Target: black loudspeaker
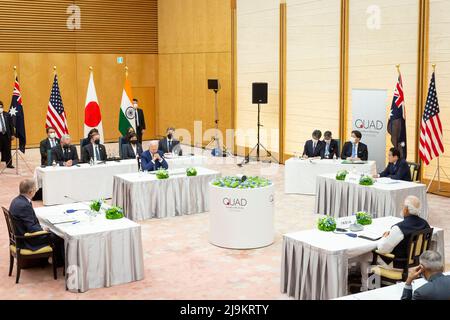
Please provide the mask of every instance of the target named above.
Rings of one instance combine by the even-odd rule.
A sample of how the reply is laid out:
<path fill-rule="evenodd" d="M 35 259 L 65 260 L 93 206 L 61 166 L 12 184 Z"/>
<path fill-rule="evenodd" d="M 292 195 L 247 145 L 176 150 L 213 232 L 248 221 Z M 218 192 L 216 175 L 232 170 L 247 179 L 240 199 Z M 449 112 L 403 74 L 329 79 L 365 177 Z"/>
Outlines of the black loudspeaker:
<path fill-rule="evenodd" d="M 253 83 L 253 91 L 252 89 L 253 95 L 252 103 L 255 104 L 267 104 L 268 102 L 268 83 Z"/>
<path fill-rule="evenodd" d="M 217 79 L 208 79 L 208 89 L 211 90 L 218 90 L 220 89 L 219 80 Z"/>

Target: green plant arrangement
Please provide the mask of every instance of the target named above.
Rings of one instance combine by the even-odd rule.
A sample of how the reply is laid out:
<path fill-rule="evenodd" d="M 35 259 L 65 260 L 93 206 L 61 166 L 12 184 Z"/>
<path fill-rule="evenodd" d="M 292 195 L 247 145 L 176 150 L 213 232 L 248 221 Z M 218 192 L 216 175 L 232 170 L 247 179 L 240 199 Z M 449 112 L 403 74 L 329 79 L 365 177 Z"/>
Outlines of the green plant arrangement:
<path fill-rule="evenodd" d="M 330 216 L 325 216 L 327 217 L 320 218 L 318 221 L 318 229 L 321 231 L 328 232 L 332 232 L 336 230 L 336 226 L 337 227 L 335 218 Z"/>
<path fill-rule="evenodd" d="M 124 217 L 123 210 L 123 209 L 119 207 L 113 206 L 105 211 L 106 220 L 107 219 L 112 220 L 116 220 L 120 219 Z"/>
<path fill-rule="evenodd" d="M 242 189 L 250 189 L 261 188 L 266 187 L 272 185 L 271 181 L 265 178 L 259 177 L 249 177 L 244 181 L 237 177 L 225 177 L 221 178 L 218 178 L 211 183 L 215 186 L 223 188 Z"/>
<path fill-rule="evenodd" d="M 197 176 L 197 170 L 194 168 L 187 168 L 186 171 L 186 173 L 188 177 L 192 177 Z"/>
<path fill-rule="evenodd" d="M 95 212 L 99 212 L 103 203 L 103 200 L 95 200 L 90 203 L 90 207 L 91 211 Z"/>
<path fill-rule="evenodd" d="M 364 226 L 373 224 L 372 223 L 372 216 L 369 214 L 365 212 L 357 212 L 356 215 L 357 223 Z"/>
<path fill-rule="evenodd" d="M 336 180 L 341 181 L 345 181 L 346 177 L 349 173 L 347 170 L 340 170 L 342 171 L 338 171 L 336 175 Z"/>
<path fill-rule="evenodd" d="M 363 186 L 372 186 L 375 182 L 373 178 L 370 176 L 366 175 L 362 177 L 361 178 L 359 184 Z"/>
<path fill-rule="evenodd" d="M 163 180 L 164 179 L 168 179 L 169 177 L 169 173 L 168 171 L 163 169 L 159 169 L 158 171 L 157 169 L 156 175 L 157 179 Z"/>

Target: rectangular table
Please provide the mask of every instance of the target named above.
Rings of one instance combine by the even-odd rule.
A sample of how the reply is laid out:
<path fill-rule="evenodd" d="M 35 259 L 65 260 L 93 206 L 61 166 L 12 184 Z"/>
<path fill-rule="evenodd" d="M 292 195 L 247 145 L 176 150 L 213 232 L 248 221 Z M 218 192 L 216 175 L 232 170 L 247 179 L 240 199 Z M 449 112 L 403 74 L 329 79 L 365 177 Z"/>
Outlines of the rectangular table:
<path fill-rule="evenodd" d="M 347 295 L 348 267 L 350 259 L 369 253 L 377 248 L 377 242 L 358 238 L 352 238 L 342 234 L 322 232 L 316 229 L 283 235 L 281 279 L 281 292 L 299 300 L 325 300 L 337 298 Z M 365 230 L 378 230 L 384 227 L 386 231 L 402 220 L 396 217 L 386 217 L 373 220 L 372 226 L 366 226 Z M 444 230 L 435 227 L 430 248 L 443 255 L 445 262 L 444 239 Z"/>
<path fill-rule="evenodd" d="M 166 160 L 169 166 L 169 169 L 175 169 L 193 167 L 204 167 L 206 164 L 208 159 L 206 156 L 198 155 L 188 155 L 184 156 L 175 156 L 172 158 L 166 158 Z"/>
<path fill-rule="evenodd" d="M 329 159 L 317 160 L 290 158 L 292 159 L 287 160 L 285 166 L 285 193 L 290 194 L 295 194 L 316 195 L 316 179 L 318 175 L 329 173 L 333 173 L 336 174 L 339 170 L 355 171 L 359 173 L 370 174 L 376 174 L 376 161 L 369 161 L 363 164 L 346 164 L 341 160 L 335 160 Z"/>
<path fill-rule="evenodd" d="M 90 218 L 85 211 L 89 209 L 88 204 L 82 203 L 75 203 L 48 207 L 44 207 L 35 209 L 36 214 L 42 226 L 46 226 L 54 233 L 64 239 L 65 249 L 66 288 L 72 292 L 85 292 L 90 289 L 108 287 L 140 280 L 144 278 L 144 269 L 141 230 L 140 225 L 128 219 L 110 220 L 106 219 L 104 214 L 100 214 L 94 218 Z M 75 224 L 71 223 L 52 224 L 53 219 L 69 216 L 79 222 Z M 82 210 L 72 213 L 64 213 L 69 209 Z"/>
<path fill-rule="evenodd" d="M 140 221 L 155 218 L 161 218 L 193 214 L 209 211 L 209 183 L 216 178 L 221 176 L 219 172 L 203 168 L 197 168 L 198 175 L 194 177 L 187 177 L 185 173 L 179 174 L 171 174 L 169 179 L 163 180 L 156 179 L 156 175 L 149 173 L 138 173 L 115 175 L 113 185 L 113 198 L 112 203 L 123 208 L 125 213 L 128 218 L 134 221 Z"/>
<path fill-rule="evenodd" d="M 418 197 L 422 205 L 420 216 L 426 220 L 428 216 L 428 209 L 426 191 L 426 185 L 411 182 L 399 181 L 394 184 L 384 184 L 377 182 L 372 186 L 362 186 L 357 183 L 340 181 L 336 181 L 335 174 L 325 174 L 317 177 L 317 194 L 315 202 L 315 213 L 337 217 L 344 217 L 353 215 L 359 211 L 363 211 L 370 212 L 376 218 L 380 217 L 393 216 L 401 217 L 401 213 L 405 198 L 411 195 Z"/>
<path fill-rule="evenodd" d="M 402 296 L 404 288 L 405 283 L 403 282 L 397 284 L 378 289 L 368 291 L 356 294 L 350 295 L 336 299 L 334 300 L 400 300 Z M 419 288 L 427 283 L 426 279 L 421 278 L 416 280 L 412 282 L 413 292 Z M 450 272 L 448 272 L 444 275 L 450 275 Z"/>

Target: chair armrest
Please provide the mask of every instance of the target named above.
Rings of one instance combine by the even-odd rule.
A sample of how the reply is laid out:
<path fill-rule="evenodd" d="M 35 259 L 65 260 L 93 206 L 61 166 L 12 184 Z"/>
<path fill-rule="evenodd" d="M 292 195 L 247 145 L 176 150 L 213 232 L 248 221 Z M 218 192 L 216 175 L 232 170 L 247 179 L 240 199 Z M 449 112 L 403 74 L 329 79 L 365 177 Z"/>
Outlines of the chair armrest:
<path fill-rule="evenodd" d="M 374 252 L 376 255 L 383 256 L 390 259 L 395 259 L 395 255 L 390 253 L 383 253 L 378 250 L 374 250 Z"/>
<path fill-rule="evenodd" d="M 32 233 L 26 233 L 24 234 L 24 238 L 31 238 L 43 235 L 47 235 L 51 234 L 47 231 L 43 230 L 44 231 L 39 231 Z"/>

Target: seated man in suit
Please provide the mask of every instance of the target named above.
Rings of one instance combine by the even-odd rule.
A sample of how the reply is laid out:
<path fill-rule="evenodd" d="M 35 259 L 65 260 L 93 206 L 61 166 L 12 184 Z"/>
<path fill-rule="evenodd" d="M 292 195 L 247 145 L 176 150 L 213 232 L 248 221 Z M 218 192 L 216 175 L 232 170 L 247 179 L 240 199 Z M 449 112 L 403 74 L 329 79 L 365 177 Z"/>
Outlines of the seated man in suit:
<path fill-rule="evenodd" d="M 407 246 L 411 235 L 416 232 L 430 228 L 428 222 L 419 216 L 421 209 L 421 204 L 419 199 L 414 196 L 408 196 L 405 200 L 402 214 L 405 220 L 393 226 L 390 230 L 385 232 L 383 236 L 377 243 L 377 248 L 380 253 L 387 254 L 394 254 L 396 258 L 407 258 Z M 361 291 L 366 291 L 368 288 L 368 275 L 370 267 L 369 266 L 372 261 L 372 253 L 368 253 L 355 259 L 361 263 L 361 270 L 362 284 Z M 378 257 L 377 265 L 387 268 L 402 268 L 402 266 L 394 264 L 392 260 L 386 257 Z"/>
<path fill-rule="evenodd" d="M 87 137 L 82 140 L 80 146 L 80 150 L 82 153 L 83 148 L 91 143 L 91 139 L 93 134 L 99 134 L 99 132 L 97 128 L 92 128 L 88 133 Z"/>
<path fill-rule="evenodd" d="M 391 148 L 389 152 L 389 163 L 385 170 L 379 174 L 374 176 L 374 178 L 387 177 L 392 178 L 390 179 L 396 180 L 411 181 L 411 172 L 408 164 L 406 160 L 400 158 L 401 154 L 399 150 L 395 148 Z"/>
<path fill-rule="evenodd" d="M 181 156 L 182 154 L 182 150 L 180 145 L 180 141 L 174 139 L 175 130 L 176 129 L 171 127 L 166 130 L 166 137 L 160 140 L 158 149 L 164 153 L 171 153 L 173 152 Z"/>
<path fill-rule="evenodd" d="M 322 158 L 325 159 L 331 159 L 338 158 L 339 156 L 339 151 L 338 142 L 332 138 L 332 132 L 328 131 L 327 130 L 324 134 L 324 140 L 325 146 L 323 150 L 323 153 Z"/>
<path fill-rule="evenodd" d="M 168 169 L 168 164 L 164 158 L 163 153 L 162 151 L 158 151 L 158 141 L 151 141 L 150 143 L 149 150 L 142 153 L 141 160 L 141 167 L 143 171 L 155 171 L 161 169 Z"/>
<path fill-rule="evenodd" d="M 17 234 L 21 236 L 25 235 L 27 233 L 32 233 L 49 230 L 42 228 L 35 214 L 32 204 L 32 199 L 37 191 L 35 181 L 32 179 L 26 179 L 21 182 L 19 187 L 20 195 L 15 198 L 11 203 L 9 210 L 15 225 Z M 56 247 L 57 266 L 64 266 L 64 241 L 56 235 L 51 233 L 51 239 Z M 42 236 L 24 240 L 24 246 L 28 249 L 34 251 L 38 250 L 48 245 L 47 240 Z"/>
<path fill-rule="evenodd" d="M 85 163 L 90 163 L 91 159 L 95 162 L 94 163 L 107 160 L 107 156 L 106 149 L 104 145 L 100 144 L 100 137 L 99 133 L 92 133 L 91 136 L 91 140 L 89 144 L 82 148 L 82 161 Z"/>
<path fill-rule="evenodd" d="M 312 140 L 308 140 L 305 144 L 303 153 L 303 157 L 304 159 L 313 158 L 322 158 L 323 153 L 324 153 L 325 144 L 322 140 L 321 142 L 320 140 L 322 136 L 322 132 L 319 130 L 315 130 L 312 135 Z"/>
<path fill-rule="evenodd" d="M 122 159 L 135 159 L 142 156 L 143 151 L 141 144 L 138 141 L 137 136 L 134 132 L 129 135 L 129 143 L 123 145 L 122 148 Z"/>
<path fill-rule="evenodd" d="M 344 161 L 347 159 L 353 161 L 368 161 L 368 149 L 366 144 L 361 143 L 362 135 L 360 131 L 354 130 L 352 134 L 350 141 L 345 144 L 342 151 L 341 157 Z"/>
<path fill-rule="evenodd" d="M 52 161 L 51 156 L 51 149 L 55 147 L 60 144 L 60 140 L 56 137 L 56 132 L 54 128 L 49 126 L 46 130 L 47 136 L 48 137 L 40 142 L 41 166 L 42 165 L 44 166 L 51 165 Z M 49 151 L 50 153 L 50 157 L 48 157 Z"/>
<path fill-rule="evenodd" d="M 52 160 L 61 166 L 71 167 L 78 164 L 79 160 L 78 154 L 77 150 L 75 146 L 71 144 L 71 139 L 70 135 L 63 135 L 60 140 L 60 144 L 52 149 Z"/>
<path fill-rule="evenodd" d="M 401 300 L 450 300 L 450 276 L 443 275 L 444 269 L 444 264 L 443 257 L 438 252 L 430 251 L 425 251 L 419 259 L 420 265 L 411 272 L 405 284 L 403 294 Z M 415 280 L 421 277 L 422 275 L 427 281 L 427 283 L 413 292 L 412 283 Z"/>

